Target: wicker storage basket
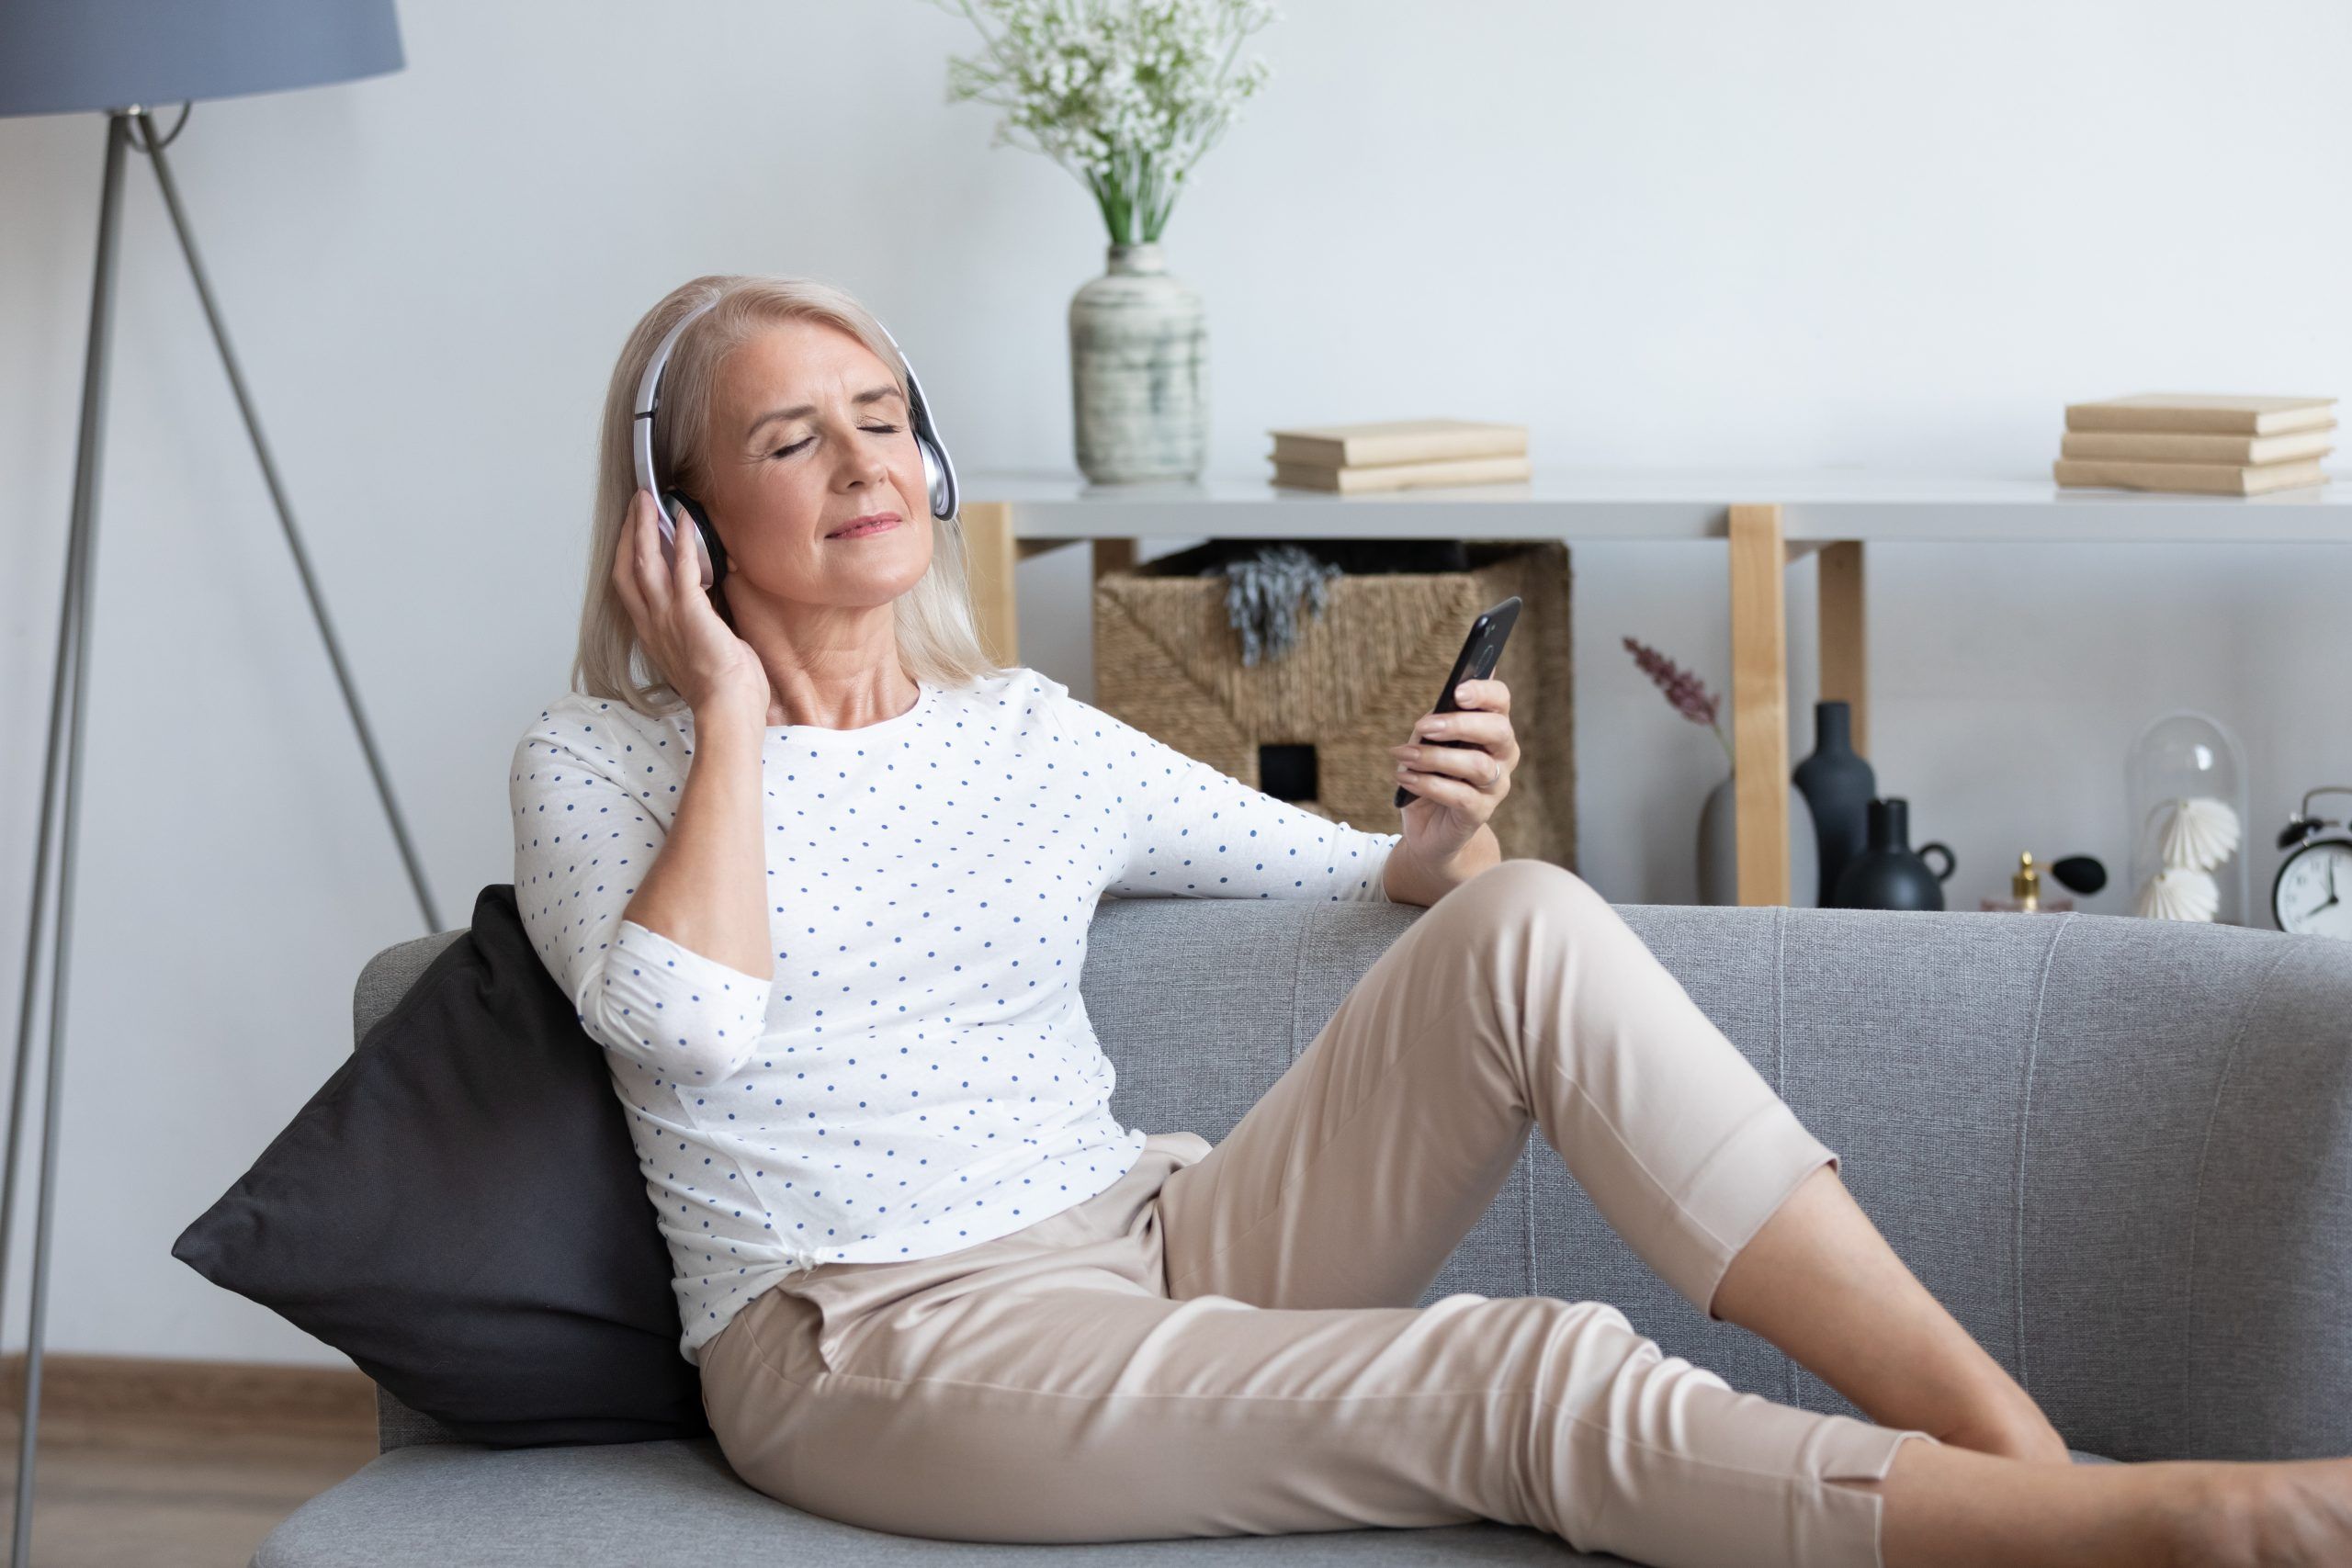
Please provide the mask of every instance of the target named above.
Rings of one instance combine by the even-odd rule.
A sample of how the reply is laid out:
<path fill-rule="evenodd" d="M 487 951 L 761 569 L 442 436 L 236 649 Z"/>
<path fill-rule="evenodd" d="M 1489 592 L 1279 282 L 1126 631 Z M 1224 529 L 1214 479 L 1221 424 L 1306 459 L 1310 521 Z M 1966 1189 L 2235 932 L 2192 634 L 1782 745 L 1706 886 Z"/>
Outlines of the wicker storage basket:
<path fill-rule="evenodd" d="M 1467 571 L 1344 574 L 1329 579 L 1322 615 L 1301 604 L 1298 639 L 1286 654 L 1244 666 L 1240 636 L 1227 621 L 1225 577 L 1197 575 L 1210 546 L 1179 552 L 1101 576 L 1094 584 L 1094 705 L 1190 756 L 1328 818 L 1375 832 L 1403 830 L 1388 747 L 1408 741 L 1415 720 L 1430 709 L 1476 615 L 1515 593 L 1523 601 L 1518 621 L 1493 675 L 1510 688 L 1511 719 L 1523 755 L 1491 823 L 1506 857 L 1544 860 L 1575 870 L 1575 781 L 1568 549 L 1557 541 L 1465 541 Z"/>

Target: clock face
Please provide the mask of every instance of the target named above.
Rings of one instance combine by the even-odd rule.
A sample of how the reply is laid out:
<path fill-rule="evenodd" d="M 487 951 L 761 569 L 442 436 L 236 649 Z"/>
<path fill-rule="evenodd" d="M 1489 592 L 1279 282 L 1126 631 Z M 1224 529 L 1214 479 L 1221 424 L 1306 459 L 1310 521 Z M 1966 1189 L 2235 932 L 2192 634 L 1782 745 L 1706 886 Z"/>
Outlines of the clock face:
<path fill-rule="evenodd" d="M 2290 856 L 2282 865 L 2274 885 L 2273 900 L 2275 915 L 2281 931 L 2352 940 L 2352 843 L 2329 840 L 2305 846 Z"/>

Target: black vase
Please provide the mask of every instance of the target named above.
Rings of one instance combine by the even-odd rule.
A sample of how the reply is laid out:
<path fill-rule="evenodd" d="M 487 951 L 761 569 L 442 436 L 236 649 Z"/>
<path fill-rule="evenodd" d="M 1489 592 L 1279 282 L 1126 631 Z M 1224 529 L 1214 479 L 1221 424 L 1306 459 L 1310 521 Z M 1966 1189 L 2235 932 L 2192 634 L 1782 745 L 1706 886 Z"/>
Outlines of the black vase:
<path fill-rule="evenodd" d="M 1845 867 L 1868 846 L 1868 808 L 1875 795 L 1874 773 L 1869 761 L 1851 748 L 1849 704 L 1839 700 L 1816 702 L 1816 743 L 1813 753 L 1795 768 L 1792 781 L 1806 799 L 1815 825 L 1819 863 L 1818 901 L 1826 906 Z"/>
<path fill-rule="evenodd" d="M 1936 911 L 1945 908 L 1941 882 L 1951 875 L 1957 861 L 1947 845 L 1931 841 L 1914 852 L 1907 844 L 1907 801 L 1900 796 L 1868 803 L 1868 845 L 1848 865 L 1835 887 L 1831 908 Z M 1931 852 L 1941 852 L 1945 864 L 1940 872 L 1933 870 L 1923 857 Z"/>

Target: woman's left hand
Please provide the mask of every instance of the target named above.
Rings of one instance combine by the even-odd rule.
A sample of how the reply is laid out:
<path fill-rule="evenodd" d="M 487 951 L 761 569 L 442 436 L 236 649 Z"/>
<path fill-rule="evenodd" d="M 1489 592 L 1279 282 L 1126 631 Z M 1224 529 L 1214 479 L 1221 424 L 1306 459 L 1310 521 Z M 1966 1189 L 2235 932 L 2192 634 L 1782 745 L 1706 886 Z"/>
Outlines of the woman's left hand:
<path fill-rule="evenodd" d="M 1390 749 L 1397 768 L 1394 781 L 1419 796 L 1402 807 L 1403 840 L 1425 867 L 1445 866 L 1469 843 L 1510 790 L 1510 776 L 1521 754 L 1510 718 L 1510 693 L 1504 682 L 1492 679 L 1462 681 L 1455 692 L 1456 712 L 1424 714 L 1415 724 L 1410 743 Z M 1464 741 L 1461 747 L 1432 742 Z"/>

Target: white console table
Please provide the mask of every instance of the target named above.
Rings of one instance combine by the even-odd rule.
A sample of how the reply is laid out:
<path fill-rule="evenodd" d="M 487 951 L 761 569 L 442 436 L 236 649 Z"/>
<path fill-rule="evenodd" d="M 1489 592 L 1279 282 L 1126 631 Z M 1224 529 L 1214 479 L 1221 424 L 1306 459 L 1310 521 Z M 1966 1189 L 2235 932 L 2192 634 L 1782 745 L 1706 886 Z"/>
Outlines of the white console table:
<path fill-rule="evenodd" d="M 1199 483 L 1093 487 L 1076 473 L 998 471 L 960 476 L 973 592 L 983 635 L 1001 662 L 1018 663 L 1014 566 L 1028 556 L 1084 541 L 1091 546 L 1094 576 L 1134 566 L 1137 537 L 1239 537 L 1699 541 L 1727 549 L 1740 904 L 1785 904 L 1790 888 L 1786 803 L 1789 758 L 1784 578 L 1790 561 L 1817 556 L 1820 697 L 1850 704 L 1854 746 L 1868 754 L 1864 545 L 1875 542 L 2085 543 L 2352 542 L 2352 487 L 2340 480 L 2317 489 L 2249 498 L 2061 489 L 2046 478 L 1966 478 L 1854 468 L 1795 470 L 1544 467 L 1527 483 L 1346 496 L 1274 488 L 1263 475 L 1208 478 Z"/>

